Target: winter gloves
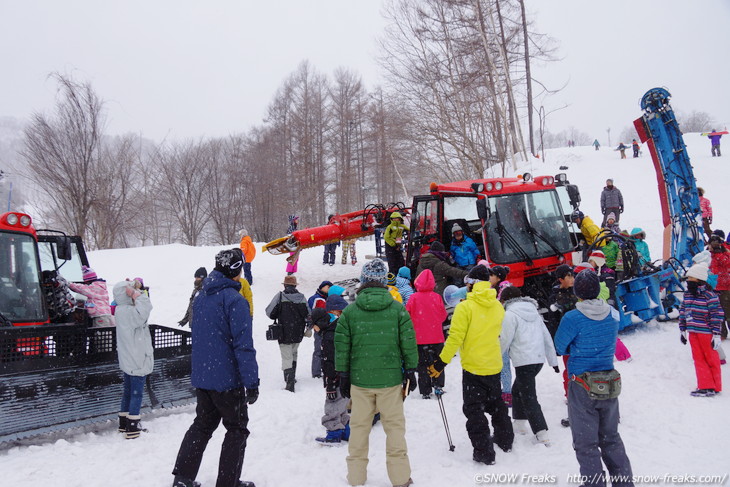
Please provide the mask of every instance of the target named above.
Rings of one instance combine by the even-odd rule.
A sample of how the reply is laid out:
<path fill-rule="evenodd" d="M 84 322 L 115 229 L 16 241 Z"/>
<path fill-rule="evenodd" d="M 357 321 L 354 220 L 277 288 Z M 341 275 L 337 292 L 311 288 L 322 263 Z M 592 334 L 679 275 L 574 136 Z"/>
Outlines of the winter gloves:
<path fill-rule="evenodd" d="M 417 387 L 416 369 L 406 369 L 404 375 L 403 384 L 404 392 L 406 395 Z M 406 386 L 409 387 L 406 392 Z"/>
<path fill-rule="evenodd" d="M 560 373 L 560 370 L 558 366 L 557 365 L 553 367 L 553 369 L 555 372 L 556 373 Z"/>
<path fill-rule="evenodd" d="M 351 387 L 350 378 L 350 374 L 347 372 L 339 372 L 340 387 L 340 391 L 343 397 L 347 398 L 351 397 L 350 391 Z"/>
<path fill-rule="evenodd" d="M 256 388 L 249 388 L 245 389 L 245 399 L 247 404 L 250 405 L 254 404 L 257 400 L 259 395 L 259 391 L 258 387 L 254 387 Z"/>
<path fill-rule="evenodd" d="M 437 357 L 433 364 L 427 367 L 428 375 L 432 378 L 438 378 L 444 370 L 446 365 L 441 359 Z"/>
<path fill-rule="evenodd" d="M 325 375 L 325 380 L 324 378 L 326 392 L 326 396 L 327 400 L 337 400 L 337 391 L 339 383 L 339 377 L 335 376 L 334 378 L 330 378 Z"/>
<path fill-rule="evenodd" d="M 717 350 L 719 349 L 721 344 L 721 340 L 722 340 L 720 335 L 713 335 L 712 338 L 712 344 L 713 350 Z"/>
<path fill-rule="evenodd" d="M 683 345 L 686 345 L 687 343 L 687 332 L 685 331 L 681 331 L 681 333 L 680 340 Z"/>

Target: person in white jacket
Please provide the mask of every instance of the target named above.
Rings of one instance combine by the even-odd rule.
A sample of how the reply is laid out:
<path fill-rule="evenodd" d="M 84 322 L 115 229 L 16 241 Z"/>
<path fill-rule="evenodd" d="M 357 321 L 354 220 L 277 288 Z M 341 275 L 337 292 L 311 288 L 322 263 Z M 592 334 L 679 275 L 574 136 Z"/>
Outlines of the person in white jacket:
<path fill-rule="evenodd" d="M 536 395 L 535 378 L 541 369 L 545 360 L 559 373 L 557 357 L 551 336 L 538 310 L 538 303 L 532 298 L 522 297 L 520 289 L 514 286 L 503 289 L 500 299 L 505 307 L 505 311 L 500 338 L 500 343 L 503 353 L 507 352 L 515 368 L 515 378 L 512 388 L 513 404 L 512 409 L 515 431 L 520 434 L 527 434 L 527 422 L 539 443 L 550 446 L 546 422 Z"/>
<path fill-rule="evenodd" d="M 126 439 L 134 439 L 139 437 L 141 429 L 139 422 L 141 406 L 145 381 L 146 376 L 152 372 L 154 364 L 154 355 L 150 332 L 147 321 L 152 309 L 152 305 L 147 294 L 140 292 L 134 285 L 134 281 L 127 280 L 117 283 L 113 289 L 114 298 L 117 304 L 115 312 L 116 324 L 117 351 L 120 368 L 124 374 L 123 397 L 121 403 L 119 415 L 119 431 L 124 433 Z"/>

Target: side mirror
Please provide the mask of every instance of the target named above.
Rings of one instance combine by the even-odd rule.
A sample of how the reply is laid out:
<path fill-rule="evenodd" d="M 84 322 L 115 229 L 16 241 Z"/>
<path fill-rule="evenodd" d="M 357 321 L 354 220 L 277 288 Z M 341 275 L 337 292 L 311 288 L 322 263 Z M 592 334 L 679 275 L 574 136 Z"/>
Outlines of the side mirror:
<path fill-rule="evenodd" d="M 73 258 L 72 248 L 72 244 L 71 240 L 67 237 L 61 237 L 56 243 L 57 257 L 61 260 L 67 261 Z"/>
<path fill-rule="evenodd" d="M 480 219 L 485 222 L 488 221 L 490 214 L 489 206 L 488 206 L 486 198 L 481 198 L 476 201 L 477 213 Z"/>
<path fill-rule="evenodd" d="M 572 184 L 569 184 L 565 186 L 569 197 L 571 206 L 575 209 L 577 209 L 581 201 L 581 198 L 579 190 L 577 186 Z"/>

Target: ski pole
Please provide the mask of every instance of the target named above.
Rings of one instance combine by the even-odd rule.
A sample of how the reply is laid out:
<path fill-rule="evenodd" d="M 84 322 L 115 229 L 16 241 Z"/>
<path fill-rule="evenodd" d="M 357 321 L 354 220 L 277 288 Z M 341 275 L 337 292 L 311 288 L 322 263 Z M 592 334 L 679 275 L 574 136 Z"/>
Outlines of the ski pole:
<path fill-rule="evenodd" d="M 455 445 L 453 444 L 448 423 L 445 411 L 445 408 L 442 401 L 443 390 L 441 388 L 435 387 L 434 390 L 440 410 L 445 429 L 446 434 L 449 445 L 449 451 L 452 452 L 455 450 Z"/>

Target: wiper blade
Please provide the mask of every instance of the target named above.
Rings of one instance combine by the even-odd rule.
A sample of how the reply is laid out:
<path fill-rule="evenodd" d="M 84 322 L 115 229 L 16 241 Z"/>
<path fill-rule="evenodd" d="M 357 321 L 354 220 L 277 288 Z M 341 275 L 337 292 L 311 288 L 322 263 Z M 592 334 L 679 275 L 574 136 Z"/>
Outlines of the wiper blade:
<path fill-rule="evenodd" d="M 520 245 L 506 228 L 502 224 L 498 213 L 495 209 L 495 213 L 497 221 L 497 232 L 501 238 L 500 241 L 503 253 L 505 241 L 509 247 L 523 259 L 528 266 L 532 266 L 533 262 L 525 250 Z"/>
<path fill-rule="evenodd" d="M 522 211 L 525 222 L 527 226 L 528 231 L 533 238 L 534 243 L 535 241 L 536 253 L 537 251 L 537 242 L 534 237 L 538 238 L 551 248 L 555 254 L 559 257 L 563 257 L 563 255 L 559 249 L 550 241 L 535 229 L 530 223 L 525 212 L 524 208 Z"/>

